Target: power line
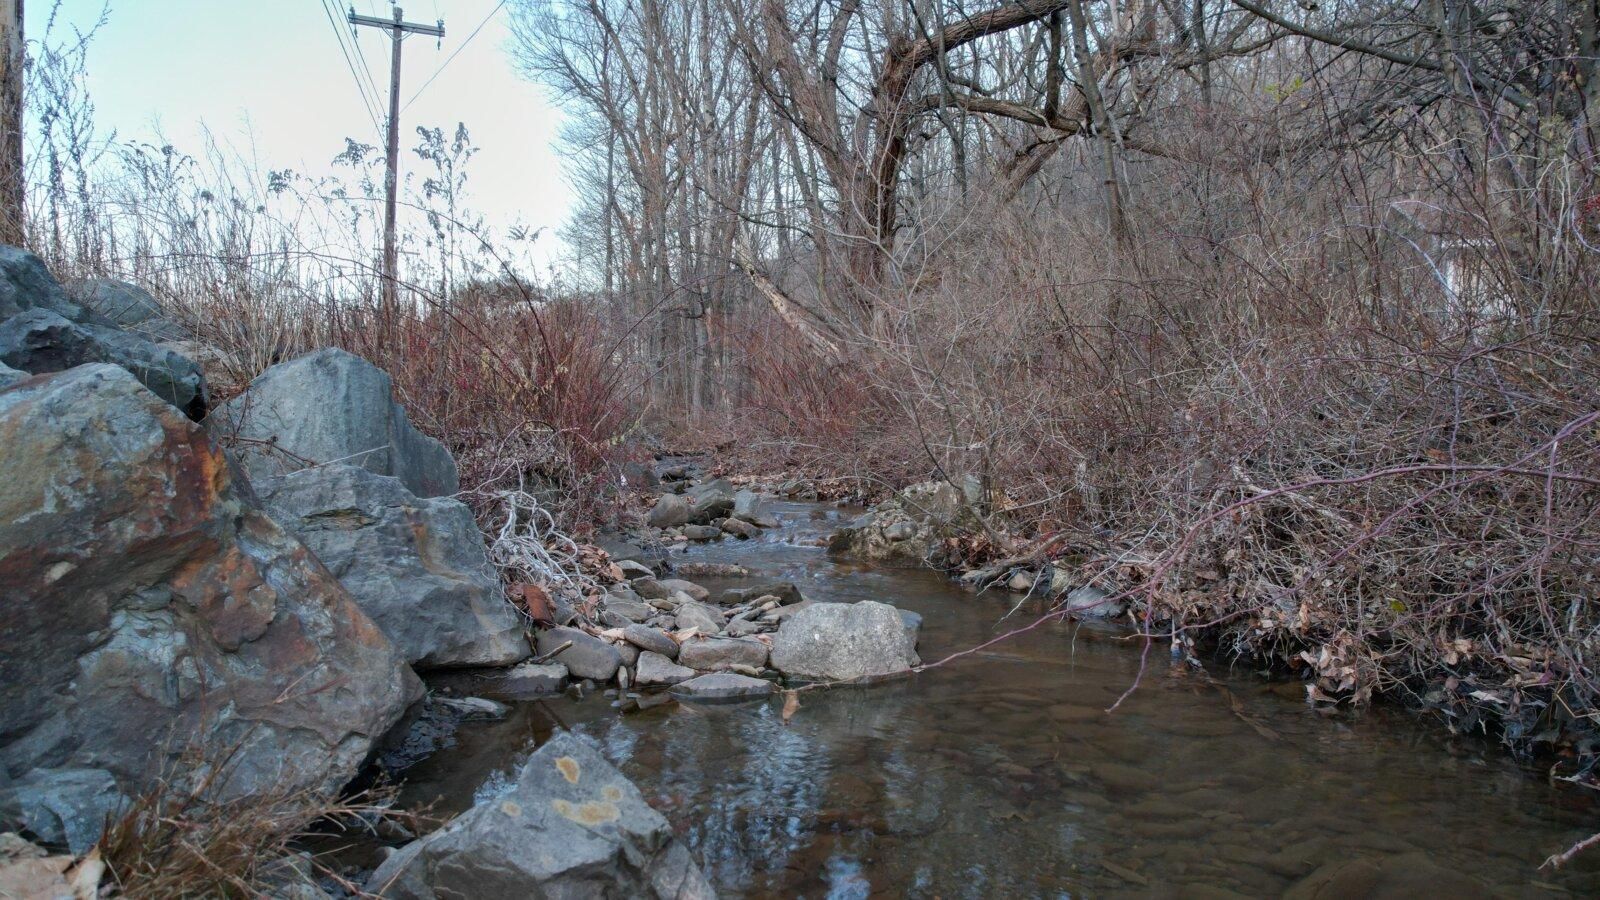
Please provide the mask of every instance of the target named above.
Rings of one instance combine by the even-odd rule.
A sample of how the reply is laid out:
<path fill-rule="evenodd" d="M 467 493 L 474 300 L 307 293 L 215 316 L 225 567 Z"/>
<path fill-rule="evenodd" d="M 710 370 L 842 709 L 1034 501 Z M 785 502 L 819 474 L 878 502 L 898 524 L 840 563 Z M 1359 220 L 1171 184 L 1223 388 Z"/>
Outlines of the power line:
<path fill-rule="evenodd" d="M 467 37 L 421 86 L 405 104 L 402 110 L 407 109 L 439 76 L 450 64 L 471 42 L 488 23 L 505 5 L 508 0 L 501 0 L 496 5 L 472 31 Z"/>
<path fill-rule="evenodd" d="M 352 25 L 350 29 L 349 40 L 360 62 L 361 74 L 365 76 L 367 85 L 377 107 L 381 109 L 381 94 L 378 89 L 371 73 L 371 67 L 364 55 L 364 51 Z M 334 12 L 337 17 L 338 12 L 336 6 Z M 324 1 L 332 4 L 333 0 L 325 0 Z"/>
<path fill-rule="evenodd" d="M 357 72 L 356 65 L 349 49 L 346 44 L 343 29 L 329 8 L 329 0 L 322 0 L 323 10 L 334 30 L 337 42 L 353 80 L 376 133 L 381 137 L 382 130 L 374 101 L 369 97 L 367 89 Z"/>

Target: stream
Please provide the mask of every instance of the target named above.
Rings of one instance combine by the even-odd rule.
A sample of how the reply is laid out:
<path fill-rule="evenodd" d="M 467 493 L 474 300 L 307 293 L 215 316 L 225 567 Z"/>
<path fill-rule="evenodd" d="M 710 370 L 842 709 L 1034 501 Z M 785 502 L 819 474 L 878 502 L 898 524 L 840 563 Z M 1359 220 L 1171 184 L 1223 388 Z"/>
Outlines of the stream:
<path fill-rule="evenodd" d="M 1138 676 L 1142 646 L 1117 627 L 1055 623 L 920 675 L 866 687 L 807 692 L 789 723 L 782 721 L 780 700 L 728 705 L 672 704 L 623 715 L 600 693 L 519 703 L 505 720 L 464 725 L 453 746 L 408 770 L 401 801 L 448 814 L 464 810 L 559 726 L 588 734 L 674 825 L 724 896 L 859 898 L 863 897 L 1276 896 L 1351 860 L 1371 860 L 1386 873 L 1391 890 L 1454 894 L 1464 875 L 1504 895 L 1600 896 L 1600 852 L 1580 858 L 1559 872 L 1539 871 L 1539 862 L 1600 828 L 1591 792 L 1548 780 L 1483 740 L 1452 738 L 1436 723 L 1387 707 L 1352 715 L 1318 713 L 1303 702 L 1303 689 L 1208 660 L 1209 678 L 1153 647 L 1139 690 L 1112 715 L 1104 711 Z M 833 560 L 815 544 L 850 512 L 817 503 L 775 503 L 782 524 L 754 541 L 693 546 L 672 559 L 732 562 L 751 568 L 753 578 L 793 579 L 810 600 L 879 600 L 923 614 L 919 652 L 926 663 L 1035 618 L 1037 603 L 1011 612 L 1017 597 L 996 591 L 977 596 L 934 572 L 877 568 Z M 739 581 L 695 578 L 716 592 Z"/>

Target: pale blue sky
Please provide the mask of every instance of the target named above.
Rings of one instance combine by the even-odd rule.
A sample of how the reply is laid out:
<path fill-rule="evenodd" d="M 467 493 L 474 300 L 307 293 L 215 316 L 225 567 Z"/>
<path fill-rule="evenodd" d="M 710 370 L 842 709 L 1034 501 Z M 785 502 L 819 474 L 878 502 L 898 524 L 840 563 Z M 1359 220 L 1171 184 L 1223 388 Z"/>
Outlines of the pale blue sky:
<path fill-rule="evenodd" d="M 320 0 L 110 0 L 109 19 L 89 51 L 90 87 L 102 128 L 115 128 L 123 138 L 150 139 L 157 125 L 180 150 L 198 146 L 200 124 L 241 147 L 252 139 L 262 165 L 322 174 L 348 135 L 382 146 Z M 415 125 L 441 126 L 450 134 L 458 120 L 466 123 L 480 151 L 470 165 L 469 203 L 498 228 L 519 222 L 547 229 L 534 258 L 547 261 L 557 250 L 555 232 L 571 204 L 552 145 L 560 125 L 559 114 L 540 89 L 517 76 L 507 52 L 509 11 L 492 0 L 411 0 L 402 3 L 407 21 L 446 21 L 442 48 L 434 37 L 413 36 L 405 43 L 401 95 L 403 105 L 438 71 L 438 76 L 402 113 L 402 164 L 410 166 Z M 384 115 L 387 99 L 390 43 L 386 32 L 360 27 L 356 31 Z M 69 21 L 88 24 L 107 5 L 106 0 L 63 0 L 60 14 Z M 42 36 L 52 0 L 28 0 L 28 37 Z M 390 5 L 372 0 L 354 0 L 358 14 L 389 16 Z M 351 33 L 342 16 L 353 0 L 333 0 L 346 36 Z M 482 29 L 441 72 L 439 68 L 487 18 Z"/>

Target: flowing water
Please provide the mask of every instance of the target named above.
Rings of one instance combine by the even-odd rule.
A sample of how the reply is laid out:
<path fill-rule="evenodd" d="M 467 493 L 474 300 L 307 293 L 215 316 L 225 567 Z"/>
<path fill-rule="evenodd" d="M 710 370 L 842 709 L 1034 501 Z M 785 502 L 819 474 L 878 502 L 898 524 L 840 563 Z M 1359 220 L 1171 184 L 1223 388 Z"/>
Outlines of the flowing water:
<path fill-rule="evenodd" d="M 1436 724 L 1382 708 L 1355 717 L 1322 715 L 1303 704 L 1300 690 L 1209 662 L 1210 677 L 1171 662 L 1162 647 L 1151 650 L 1139 689 L 1114 714 L 1103 711 L 1139 677 L 1142 646 L 1114 628 L 1049 625 L 919 676 L 872 686 L 809 692 L 787 725 L 778 700 L 718 706 L 678 704 L 622 715 L 601 695 L 523 703 L 505 720 L 463 729 L 455 746 L 410 770 L 403 799 L 449 813 L 463 810 L 485 783 L 502 779 L 557 726 L 591 735 L 688 842 L 721 892 L 731 896 L 869 897 L 1275 896 L 1353 860 L 1372 860 L 1398 892 L 1461 893 L 1451 880 L 1469 877 L 1507 896 L 1600 895 L 1600 863 L 1582 858 L 1561 872 L 1538 871 L 1540 860 L 1600 828 L 1600 812 L 1586 791 L 1542 778 L 1482 741 L 1448 738 Z M 832 560 L 812 542 L 839 522 L 840 511 L 817 504 L 785 504 L 775 505 L 786 524 L 754 542 L 726 542 L 689 550 L 682 558 L 745 564 L 759 577 L 791 578 L 812 600 L 881 600 L 924 615 L 919 652 L 928 662 L 1034 618 L 1029 608 L 1001 622 L 1015 600 L 1003 594 L 974 595 L 934 573 L 865 567 Z M 1328 886 L 1334 895 L 1361 886 L 1345 880 Z M 714 590 L 736 582 L 699 579 Z"/>

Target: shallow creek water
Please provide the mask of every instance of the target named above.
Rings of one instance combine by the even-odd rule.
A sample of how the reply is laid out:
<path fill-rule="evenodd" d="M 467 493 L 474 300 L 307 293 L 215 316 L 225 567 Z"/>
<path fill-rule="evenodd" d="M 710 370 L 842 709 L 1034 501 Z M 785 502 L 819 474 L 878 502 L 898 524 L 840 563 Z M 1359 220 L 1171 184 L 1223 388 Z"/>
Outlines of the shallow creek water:
<path fill-rule="evenodd" d="M 1357 717 L 1325 717 L 1306 707 L 1296 689 L 1210 663 L 1211 679 L 1170 662 L 1163 648 L 1153 648 L 1141 687 L 1117 712 L 1103 712 L 1139 673 L 1140 646 L 1115 629 L 1056 623 L 918 676 L 873 686 L 808 692 L 790 723 L 782 722 L 780 700 L 719 706 L 675 704 L 623 716 L 600 695 L 520 703 L 506 720 L 463 728 L 455 746 L 409 770 L 402 800 L 458 813 L 559 726 L 589 734 L 689 843 L 721 893 L 732 896 L 869 897 L 1276 896 L 1328 865 L 1366 857 L 1423 876 L 1435 867 L 1470 876 L 1506 895 L 1600 895 L 1600 862 L 1581 860 L 1559 873 L 1537 871 L 1543 857 L 1600 828 L 1596 805 L 1585 791 L 1548 782 L 1482 741 L 1449 739 L 1436 724 L 1383 708 Z M 745 564 L 757 577 L 793 579 L 813 601 L 882 600 L 924 615 L 919 653 L 928 662 L 1034 618 L 1026 608 L 1000 623 L 1015 600 L 1002 593 L 974 595 L 934 573 L 864 567 L 833 560 L 811 543 L 845 515 L 827 505 L 777 503 L 786 524 L 756 540 L 691 548 L 681 558 Z M 699 579 L 714 591 L 736 582 Z"/>

